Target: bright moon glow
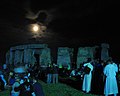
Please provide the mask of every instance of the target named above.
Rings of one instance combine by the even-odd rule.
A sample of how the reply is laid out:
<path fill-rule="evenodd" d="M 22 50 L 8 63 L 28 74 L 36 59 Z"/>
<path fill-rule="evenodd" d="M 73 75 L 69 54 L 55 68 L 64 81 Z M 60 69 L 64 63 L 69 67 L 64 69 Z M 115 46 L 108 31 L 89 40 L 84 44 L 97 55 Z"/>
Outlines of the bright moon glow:
<path fill-rule="evenodd" d="M 39 30 L 39 25 L 35 24 L 35 26 L 34 24 L 32 28 L 34 32 L 38 32 Z"/>

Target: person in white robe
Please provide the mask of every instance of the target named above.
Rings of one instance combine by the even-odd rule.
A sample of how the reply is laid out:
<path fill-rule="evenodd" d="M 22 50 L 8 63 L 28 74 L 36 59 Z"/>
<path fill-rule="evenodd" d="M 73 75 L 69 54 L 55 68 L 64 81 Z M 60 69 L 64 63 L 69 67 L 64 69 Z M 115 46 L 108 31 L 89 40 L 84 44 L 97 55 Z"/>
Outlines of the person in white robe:
<path fill-rule="evenodd" d="M 116 74 L 118 72 L 118 68 L 116 64 L 111 61 L 108 61 L 107 64 L 104 69 L 104 74 L 106 77 L 106 79 L 104 87 L 104 92 L 105 96 L 111 95 L 114 94 L 114 96 L 117 96 L 118 92 L 118 87 L 117 83 Z"/>
<path fill-rule="evenodd" d="M 91 69 L 89 73 L 90 74 L 85 74 L 84 77 L 83 81 L 82 90 L 87 93 L 89 93 L 91 90 L 91 84 L 92 76 L 93 66 L 90 61 L 87 63 L 86 63 L 83 65 L 84 67 L 87 66 Z"/>

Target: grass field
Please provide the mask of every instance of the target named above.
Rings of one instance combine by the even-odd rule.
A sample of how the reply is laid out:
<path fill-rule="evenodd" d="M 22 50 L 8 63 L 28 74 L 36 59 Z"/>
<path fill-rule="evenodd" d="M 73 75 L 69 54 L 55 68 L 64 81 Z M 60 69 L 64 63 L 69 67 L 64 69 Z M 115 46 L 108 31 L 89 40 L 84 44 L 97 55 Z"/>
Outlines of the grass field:
<path fill-rule="evenodd" d="M 45 82 L 41 81 L 39 81 L 43 87 L 43 90 L 45 94 L 45 96 L 96 96 L 98 95 L 86 94 L 84 93 L 69 86 L 65 84 L 60 83 L 56 84 L 46 84 Z M 8 89 L 4 90 L 6 91 L 0 92 L 0 96 L 9 96 L 10 92 L 10 90 Z"/>

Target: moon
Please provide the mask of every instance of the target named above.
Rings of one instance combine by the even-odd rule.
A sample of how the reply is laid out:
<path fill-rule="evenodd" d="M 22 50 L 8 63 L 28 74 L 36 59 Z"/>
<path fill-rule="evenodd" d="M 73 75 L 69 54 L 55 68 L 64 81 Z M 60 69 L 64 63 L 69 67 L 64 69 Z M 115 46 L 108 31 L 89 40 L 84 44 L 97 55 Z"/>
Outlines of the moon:
<path fill-rule="evenodd" d="M 40 30 L 40 26 L 36 24 L 34 24 L 32 28 L 32 29 L 34 32 L 38 32 Z"/>

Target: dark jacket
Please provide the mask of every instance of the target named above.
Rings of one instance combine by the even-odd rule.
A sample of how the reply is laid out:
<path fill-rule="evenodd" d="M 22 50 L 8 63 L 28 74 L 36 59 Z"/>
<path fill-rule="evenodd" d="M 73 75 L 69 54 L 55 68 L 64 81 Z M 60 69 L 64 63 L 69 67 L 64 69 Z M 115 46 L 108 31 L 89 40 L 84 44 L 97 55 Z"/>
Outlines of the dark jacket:
<path fill-rule="evenodd" d="M 37 83 L 33 84 L 33 89 L 35 93 L 36 96 L 45 96 L 43 90 L 42 86 L 39 82 L 35 82 Z"/>

